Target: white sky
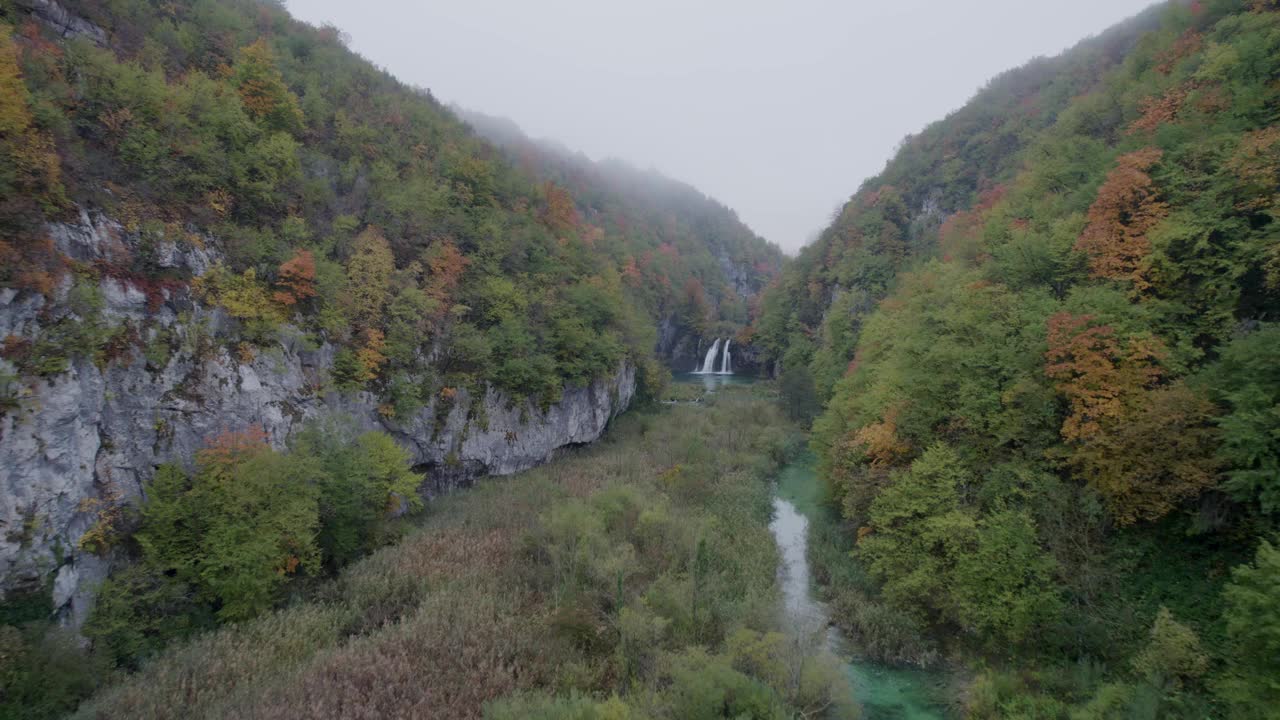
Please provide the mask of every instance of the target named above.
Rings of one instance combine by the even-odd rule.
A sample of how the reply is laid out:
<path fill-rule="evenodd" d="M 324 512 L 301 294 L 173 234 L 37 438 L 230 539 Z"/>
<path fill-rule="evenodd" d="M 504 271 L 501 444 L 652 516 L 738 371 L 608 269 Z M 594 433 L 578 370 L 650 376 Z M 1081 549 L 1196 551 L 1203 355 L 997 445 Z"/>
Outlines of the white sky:
<path fill-rule="evenodd" d="M 287 0 L 293 15 L 316 24 L 331 22 L 350 35 L 352 49 L 411 84 L 428 88 L 442 101 L 514 120 L 531 136 L 557 140 L 596 159 L 613 156 L 690 183 L 729 206 L 756 231 L 792 253 L 827 223 L 833 210 L 887 162 L 899 140 L 962 105 L 987 80 L 1038 55 L 1051 55 L 1143 9 L 1151 0 L 771 0 L 357 0 Z"/>

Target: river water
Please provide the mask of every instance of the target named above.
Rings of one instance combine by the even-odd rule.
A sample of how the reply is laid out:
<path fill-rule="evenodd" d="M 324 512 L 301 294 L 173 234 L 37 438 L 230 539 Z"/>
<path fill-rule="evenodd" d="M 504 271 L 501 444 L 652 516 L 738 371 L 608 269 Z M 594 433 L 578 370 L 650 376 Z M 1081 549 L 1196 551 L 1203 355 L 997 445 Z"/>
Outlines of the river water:
<path fill-rule="evenodd" d="M 823 633 L 827 648 L 843 662 L 862 710 L 861 720 L 942 720 L 948 716 L 935 702 L 936 690 L 943 681 L 937 673 L 889 667 L 858 657 L 857 650 L 830 621 L 830 610 L 815 594 L 807 555 L 809 514 L 823 511 L 817 500 L 819 488 L 811 457 L 807 456 L 785 468 L 780 475 L 774 500 L 774 517 L 771 528 L 782 555 L 779 575 L 784 605 L 784 618 L 792 631 L 806 633 Z"/>
<path fill-rule="evenodd" d="M 812 454 L 807 453 L 781 470 L 776 487 L 774 502 L 774 518 L 770 526 L 782 555 L 778 578 L 782 589 L 784 620 L 791 630 L 812 637 L 821 634 L 820 640 L 843 664 L 862 710 L 861 720 L 946 720 L 949 716 L 937 700 L 945 680 L 939 673 L 886 666 L 859 656 L 856 648 L 831 622 L 831 611 L 817 596 L 812 582 L 807 554 L 809 521 L 816 513 L 825 511 L 819 501 L 820 488 Z M 752 384 L 757 380 L 749 375 L 702 375 L 694 373 L 676 373 L 674 382 L 700 385 L 710 393 L 727 386 Z"/>

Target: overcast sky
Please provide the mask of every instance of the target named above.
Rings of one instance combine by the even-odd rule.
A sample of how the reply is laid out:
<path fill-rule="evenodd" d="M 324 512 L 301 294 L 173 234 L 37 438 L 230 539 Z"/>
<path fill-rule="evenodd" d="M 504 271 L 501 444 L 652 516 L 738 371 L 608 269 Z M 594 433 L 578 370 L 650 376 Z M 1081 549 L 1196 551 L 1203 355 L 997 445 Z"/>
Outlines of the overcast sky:
<path fill-rule="evenodd" d="M 687 182 L 735 209 L 755 231 L 792 252 L 827 224 L 832 212 L 867 178 L 882 169 L 898 141 L 963 104 L 988 79 L 1035 56 L 1053 54 L 1143 9 L 1152 0 L 770 0 L 537 0 L 287 0 L 294 15 L 315 24 L 331 22 L 350 35 L 350 47 L 409 83 L 430 89 L 439 100 L 514 120 L 531 136 L 557 140 L 596 159 L 613 156 Z"/>

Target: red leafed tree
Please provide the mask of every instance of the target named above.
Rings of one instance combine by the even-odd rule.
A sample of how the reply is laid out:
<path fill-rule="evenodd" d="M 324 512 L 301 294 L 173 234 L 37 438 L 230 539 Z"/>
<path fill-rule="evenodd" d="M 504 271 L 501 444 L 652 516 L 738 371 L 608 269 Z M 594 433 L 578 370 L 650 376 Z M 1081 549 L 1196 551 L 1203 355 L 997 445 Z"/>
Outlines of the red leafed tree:
<path fill-rule="evenodd" d="M 280 265 L 277 272 L 276 290 L 273 294 L 274 299 L 282 305 L 293 306 L 316 295 L 315 283 L 316 273 L 315 258 L 310 250 L 298 250 L 293 257 Z"/>
<path fill-rule="evenodd" d="M 1004 185 L 999 185 L 982 193 L 978 202 L 971 210 L 956 212 L 945 220 L 939 231 L 939 242 L 944 258 L 948 260 L 961 259 L 970 262 L 975 262 L 983 256 L 982 233 L 991 211 L 1003 198 L 1007 193 L 1008 188 Z"/>
<path fill-rule="evenodd" d="M 641 286 L 643 278 L 640 270 L 637 265 L 635 258 L 629 255 L 621 271 L 622 278 L 630 287 L 637 288 Z"/>
<path fill-rule="evenodd" d="M 1127 133 L 1131 134 L 1153 131 L 1162 125 L 1174 121 L 1181 110 L 1192 88 L 1191 84 L 1185 84 L 1170 89 L 1161 96 L 1147 98 L 1141 102 L 1140 108 L 1143 114 L 1128 127 Z"/>
<path fill-rule="evenodd" d="M 469 261 L 452 240 L 446 238 L 433 243 L 423 256 L 428 272 L 424 290 L 428 296 L 441 302 L 443 310 L 459 283 Z"/>
<path fill-rule="evenodd" d="M 1074 248 L 1088 254 L 1092 276 L 1131 282 L 1135 291 L 1143 291 L 1151 285 L 1146 278 L 1144 262 L 1151 248 L 1147 235 L 1168 213 L 1168 205 L 1159 199 L 1157 188 L 1147 172 L 1161 157 L 1162 151 L 1157 148 L 1146 148 L 1118 157 L 1116 168 L 1109 173 L 1087 215 L 1087 223 Z"/>

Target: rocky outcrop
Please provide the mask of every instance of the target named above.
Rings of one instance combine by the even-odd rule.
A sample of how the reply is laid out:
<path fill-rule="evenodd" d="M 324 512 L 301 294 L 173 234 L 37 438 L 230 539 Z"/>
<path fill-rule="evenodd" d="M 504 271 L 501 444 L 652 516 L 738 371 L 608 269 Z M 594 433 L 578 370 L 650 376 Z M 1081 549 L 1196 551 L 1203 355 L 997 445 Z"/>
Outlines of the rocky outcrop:
<path fill-rule="evenodd" d="M 740 298 L 746 300 L 755 296 L 762 289 L 758 284 L 758 280 L 754 274 L 749 272 L 749 268 L 723 254 L 716 258 L 727 283 Z"/>
<path fill-rule="evenodd" d="M 63 38 L 84 37 L 101 46 L 105 46 L 107 42 L 106 32 L 101 28 L 83 19 L 72 14 L 54 0 L 19 0 L 18 5 L 46 25 L 53 29 Z"/>
<path fill-rule="evenodd" d="M 461 388 L 447 408 L 437 399 L 407 419 L 389 419 L 379 412 L 379 399 L 368 393 L 339 393 L 325 389 L 336 349 L 329 344 L 309 345 L 301 332 L 285 327 L 276 345 L 260 349 L 251 357 L 228 350 L 236 324 L 221 311 L 195 303 L 183 285 L 142 288 L 132 281 L 104 274 L 100 286 L 105 321 L 132 324 L 140 338 L 121 356 L 100 366 L 90 359 L 75 358 L 66 372 L 22 385 L 15 408 L 0 416 L 0 593 L 52 583 L 55 603 L 69 624 L 78 626 L 90 607 L 92 589 L 108 571 L 105 560 L 76 548 L 80 539 L 96 520 L 95 500 L 116 493 L 130 501 L 145 496 L 146 482 L 160 463 L 187 463 L 208 439 L 224 431 L 260 425 L 277 447 L 304 421 L 330 412 L 349 416 L 360 426 L 385 430 L 407 449 L 424 475 L 423 492 L 428 496 L 450 490 L 483 474 L 507 474 L 530 468 L 551 458 L 558 448 L 597 440 L 610 420 L 629 405 L 635 390 L 635 368 L 629 364 L 585 387 L 566 387 L 560 401 L 544 409 L 490 388 L 474 395 Z M 57 248 L 74 260 L 107 264 L 136 249 L 138 241 L 109 219 L 82 213 L 78 222 L 50 227 Z M 0 336 L 37 337 L 60 304 L 47 305 L 42 295 L 0 289 Z M 162 243 L 148 249 L 160 266 L 200 275 L 218 258 L 213 242 L 180 246 Z M 13 368 L 0 360 L 0 370 L 12 374 Z"/>

